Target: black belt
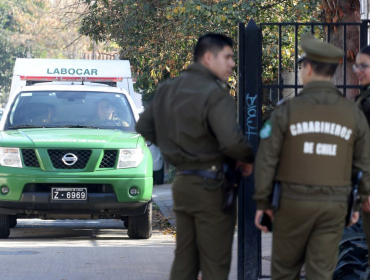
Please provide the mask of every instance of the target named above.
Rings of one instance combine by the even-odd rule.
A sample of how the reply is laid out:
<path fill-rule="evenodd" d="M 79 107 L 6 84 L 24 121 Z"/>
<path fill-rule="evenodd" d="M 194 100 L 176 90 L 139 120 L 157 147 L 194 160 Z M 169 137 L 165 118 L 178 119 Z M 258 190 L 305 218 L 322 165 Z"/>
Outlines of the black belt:
<path fill-rule="evenodd" d="M 223 180 L 224 178 L 224 173 L 220 170 L 221 171 L 216 171 L 198 170 L 185 170 L 181 171 L 177 171 L 176 174 L 177 175 L 190 175 L 202 177 L 215 180 Z"/>

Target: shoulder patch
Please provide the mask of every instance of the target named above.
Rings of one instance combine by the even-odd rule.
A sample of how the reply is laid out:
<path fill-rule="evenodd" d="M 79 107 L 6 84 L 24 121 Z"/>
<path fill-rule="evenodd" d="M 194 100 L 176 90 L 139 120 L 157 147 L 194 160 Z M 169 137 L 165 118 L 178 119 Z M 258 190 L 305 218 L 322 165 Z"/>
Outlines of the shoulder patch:
<path fill-rule="evenodd" d="M 261 139 L 265 139 L 271 136 L 272 132 L 272 128 L 270 120 L 267 120 L 264 125 L 260 132 L 260 137 Z"/>

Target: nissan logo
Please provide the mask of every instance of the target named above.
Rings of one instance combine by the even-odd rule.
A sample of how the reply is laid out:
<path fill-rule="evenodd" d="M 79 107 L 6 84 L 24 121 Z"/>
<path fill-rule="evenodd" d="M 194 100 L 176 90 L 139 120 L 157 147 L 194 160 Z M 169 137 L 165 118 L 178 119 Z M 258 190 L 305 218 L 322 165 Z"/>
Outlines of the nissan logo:
<path fill-rule="evenodd" d="M 78 160 L 78 157 L 75 155 L 71 153 L 68 153 L 63 156 L 62 161 L 63 161 L 65 165 L 70 166 L 74 165 Z"/>

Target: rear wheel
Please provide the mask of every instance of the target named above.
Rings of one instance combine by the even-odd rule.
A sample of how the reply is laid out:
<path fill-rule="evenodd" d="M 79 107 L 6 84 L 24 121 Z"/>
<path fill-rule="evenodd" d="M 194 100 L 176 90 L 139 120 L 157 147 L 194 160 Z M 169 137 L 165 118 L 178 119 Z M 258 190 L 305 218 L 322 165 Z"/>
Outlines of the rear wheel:
<path fill-rule="evenodd" d="M 4 239 L 8 238 L 10 234 L 10 230 L 9 215 L 6 215 L 0 214 L 0 239 Z"/>
<path fill-rule="evenodd" d="M 14 215 L 10 215 L 9 218 L 9 224 L 10 228 L 15 228 L 17 224 L 17 217 Z"/>
<path fill-rule="evenodd" d="M 129 216 L 128 223 L 128 234 L 129 238 L 134 239 L 149 239 L 152 235 L 152 202 L 148 202 L 147 209 L 145 213 L 141 215 L 135 216 Z"/>

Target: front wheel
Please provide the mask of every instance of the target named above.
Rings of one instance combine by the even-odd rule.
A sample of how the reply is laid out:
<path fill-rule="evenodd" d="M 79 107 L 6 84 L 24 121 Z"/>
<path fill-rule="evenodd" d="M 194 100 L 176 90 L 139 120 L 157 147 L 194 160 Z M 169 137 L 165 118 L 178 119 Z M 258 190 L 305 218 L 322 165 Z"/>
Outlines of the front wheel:
<path fill-rule="evenodd" d="M 8 238 L 10 234 L 10 230 L 9 215 L 0 214 L 0 239 L 4 239 Z"/>
<path fill-rule="evenodd" d="M 136 216 L 129 216 L 128 225 L 128 234 L 129 238 L 134 239 L 149 239 L 152 235 L 152 202 L 149 202 L 147 206 L 146 212 L 144 214 Z"/>

